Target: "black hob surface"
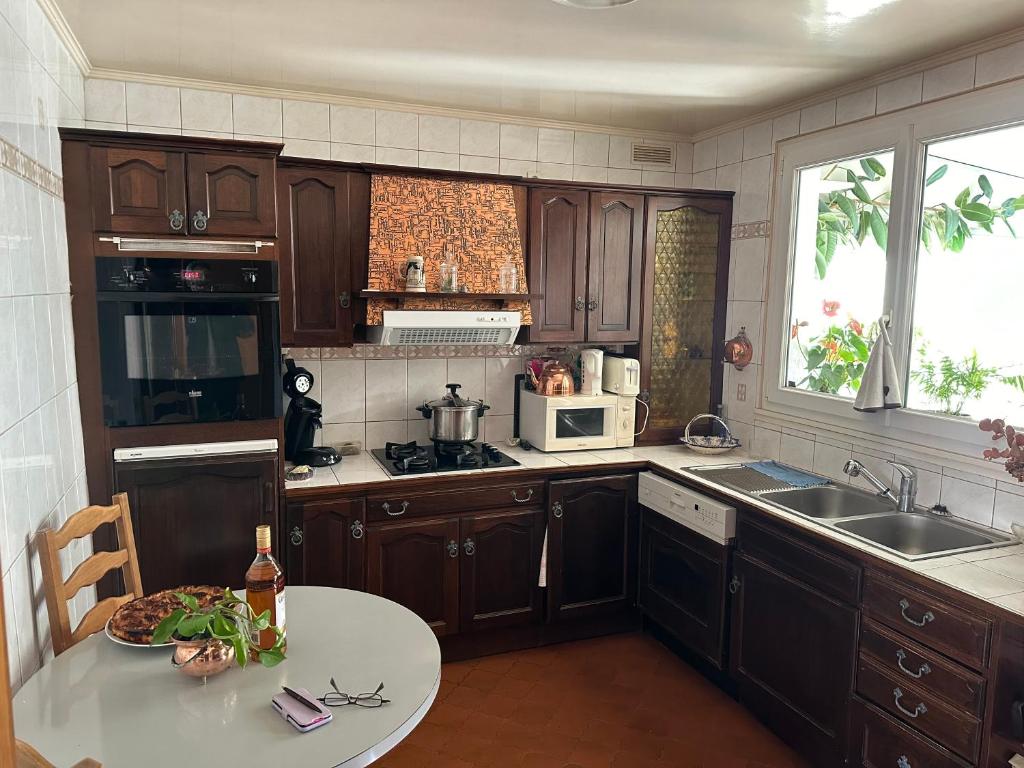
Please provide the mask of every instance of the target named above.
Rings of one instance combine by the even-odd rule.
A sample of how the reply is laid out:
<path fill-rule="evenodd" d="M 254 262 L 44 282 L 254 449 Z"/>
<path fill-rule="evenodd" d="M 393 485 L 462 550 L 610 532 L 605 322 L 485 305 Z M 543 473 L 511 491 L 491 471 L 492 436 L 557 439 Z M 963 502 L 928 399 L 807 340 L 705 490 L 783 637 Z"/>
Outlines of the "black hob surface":
<path fill-rule="evenodd" d="M 387 443 L 385 447 L 371 450 L 371 456 L 392 476 L 396 476 L 476 469 L 495 469 L 519 466 L 519 462 L 511 458 L 489 443 L 456 444 L 434 443 L 429 445 L 410 443 Z"/>

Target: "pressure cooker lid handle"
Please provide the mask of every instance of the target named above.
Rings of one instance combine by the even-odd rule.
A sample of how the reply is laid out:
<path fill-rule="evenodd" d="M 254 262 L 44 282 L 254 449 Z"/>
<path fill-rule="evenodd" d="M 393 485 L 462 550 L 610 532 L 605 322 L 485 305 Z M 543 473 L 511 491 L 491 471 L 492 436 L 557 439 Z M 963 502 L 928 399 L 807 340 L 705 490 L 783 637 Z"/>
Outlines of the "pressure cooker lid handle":
<path fill-rule="evenodd" d="M 449 383 L 445 385 L 450 394 L 445 397 L 450 398 L 452 405 L 458 407 L 464 406 L 468 404 L 458 393 L 458 390 L 461 386 L 461 384 L 455 383 Z"/>

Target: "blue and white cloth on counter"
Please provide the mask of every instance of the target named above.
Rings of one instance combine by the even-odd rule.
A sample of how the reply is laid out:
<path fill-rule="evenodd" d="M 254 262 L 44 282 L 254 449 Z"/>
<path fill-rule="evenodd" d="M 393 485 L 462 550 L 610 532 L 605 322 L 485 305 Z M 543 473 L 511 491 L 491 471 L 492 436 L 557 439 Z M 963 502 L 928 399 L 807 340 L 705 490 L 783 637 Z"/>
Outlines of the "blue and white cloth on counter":
<path fill-rule="evenodd" d="M 829 483 L 828 479 L 804 471 L 781 465 L 774 461 L 759 461 L 743 465 L 772 478 L 798 488 L 802 488 L 822 485 Z"/>

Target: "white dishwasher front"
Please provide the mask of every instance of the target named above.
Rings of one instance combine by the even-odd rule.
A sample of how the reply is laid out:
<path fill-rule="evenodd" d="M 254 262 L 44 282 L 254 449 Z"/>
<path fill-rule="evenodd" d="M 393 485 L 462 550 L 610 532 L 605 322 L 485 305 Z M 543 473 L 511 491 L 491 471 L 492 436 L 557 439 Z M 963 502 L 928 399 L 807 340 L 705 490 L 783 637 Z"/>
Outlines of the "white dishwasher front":
<path fill-rule="evenodd" d="M 651 472 L 643 472 L 639 475 L 638 498 L 640 504 L 720 544 L 727 544 L 735 535 L 736 509 Z"/>

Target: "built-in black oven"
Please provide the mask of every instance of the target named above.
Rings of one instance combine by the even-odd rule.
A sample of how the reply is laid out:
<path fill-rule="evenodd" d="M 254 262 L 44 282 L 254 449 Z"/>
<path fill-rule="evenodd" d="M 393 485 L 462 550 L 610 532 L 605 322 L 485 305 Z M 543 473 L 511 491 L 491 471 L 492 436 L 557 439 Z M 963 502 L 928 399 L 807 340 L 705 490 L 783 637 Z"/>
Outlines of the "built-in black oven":
<path fill-rule="evenodd" d="M 254 260 L 98 257 L 96 269 L 104 422 L 113 427 L 276 418 L 281 415 L 282 402 L 280 369 L 278 279 L 276 262 Z"/>

